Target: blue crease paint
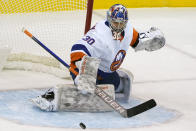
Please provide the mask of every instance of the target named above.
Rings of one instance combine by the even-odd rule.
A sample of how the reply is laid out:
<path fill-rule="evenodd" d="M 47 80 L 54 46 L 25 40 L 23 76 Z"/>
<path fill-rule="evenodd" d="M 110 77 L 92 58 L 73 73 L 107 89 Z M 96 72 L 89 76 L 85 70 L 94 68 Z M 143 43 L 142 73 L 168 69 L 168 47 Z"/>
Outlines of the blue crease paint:
<path fill-rule="evenodd" d="M 174 119 L 179 116 L 178 112 L 164 107 L 158 106 L 150 110 L 136 116 L 129 118 L 125 118 L 121 117 L 118 113 L 114 112 L 96 113 L 71 112 L 46 112 L 41 110 L 37 107 L 32 104 L 29 100 L 39 95 L 44 93 L 47 89 L 31 89 L 27 90 L 23 90 L 5 91 L 0 92 L 0 117 L 15 122 L 23 124 L 38 126 L 43 126 L 61 128 L 80 128 L 79 123 L 84 122 L 87 128 L 133 128 L 138 127 L 149 126 L 154 125 L 158 123 L 163 123 Z M 136 98 L 133 98 L 129 103 L 125 104 L 126 103 L 120 103 L 125 107 L 131 107 L 143 102 L 144 101 Z"/>

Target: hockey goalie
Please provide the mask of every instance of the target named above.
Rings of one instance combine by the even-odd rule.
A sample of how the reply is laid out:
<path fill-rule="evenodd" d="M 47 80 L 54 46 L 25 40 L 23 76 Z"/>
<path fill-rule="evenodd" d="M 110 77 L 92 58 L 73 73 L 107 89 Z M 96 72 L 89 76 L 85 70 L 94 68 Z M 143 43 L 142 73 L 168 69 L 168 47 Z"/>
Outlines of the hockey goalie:
<path fill-rule="evenodd" d="M 132 25 L 128 20 L 128 14 L 127 10 L 123 5 L 119 4 L 114 4 L 107 12 L 107 19 L 99 22 L 93 27 L 75 44 L 72 47 L 70 57 L 71 55 L 71 62 L 70 67 L 80 73 L 76 76 L 74 73 L 70 72 L 74 82 L 74 85 L 58 85 L 54 88 L 50 89 L 44 94 L 32 99 L 33 103 L 37 106 L 46 111 L 72 111 L 93 112 L 112 111 L 112 108 L 104 102 L 94 93 L 97 86 L 103 90 L 114 99 L 120 101 L 124 102 L 128 102 L 130 98 L 133 78 L 133 76 L 131 72 L 120 67 L 126 55 L 128 48 L 131 47 L 136 51 L 145 50 L 150 52 L 157 50 L 161 48 L 165 45 L 165 38 L 162 32 L 158 28 L 152 27 L 148 31 L 139 33 L 134 29 Z"/>

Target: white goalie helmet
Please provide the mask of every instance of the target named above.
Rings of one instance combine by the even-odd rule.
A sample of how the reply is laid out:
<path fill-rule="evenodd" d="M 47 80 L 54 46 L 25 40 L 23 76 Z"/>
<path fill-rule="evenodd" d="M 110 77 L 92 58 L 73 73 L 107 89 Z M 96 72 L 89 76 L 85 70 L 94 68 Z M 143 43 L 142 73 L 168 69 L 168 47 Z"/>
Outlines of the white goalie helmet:
<path fill-rule="evenodd" d="M 128 19 L 128 12 L 125 6 L 124 6 L 120 4 L 116 4 L 111 7 L 110 8 L 107 12 L 107 20 L 109 23 L 109 27 L 110 27 L 112 31 L 118 32 L 122 32 L 126 27 L 126 26 Z"/>

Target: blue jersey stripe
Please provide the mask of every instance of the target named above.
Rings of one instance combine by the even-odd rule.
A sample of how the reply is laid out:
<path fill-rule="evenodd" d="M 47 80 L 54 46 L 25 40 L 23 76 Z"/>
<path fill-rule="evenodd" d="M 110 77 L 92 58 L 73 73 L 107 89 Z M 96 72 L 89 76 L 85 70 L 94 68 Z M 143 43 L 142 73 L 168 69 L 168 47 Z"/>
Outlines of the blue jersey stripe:
<path fill-rule="evenodd" d="M 80 44 L 75 44 L 74 46 L 73 44 L 71 51 L 82 50 L 89 56 L 91 56 L 90 52 L 88 50 L 84 45 Z"/>

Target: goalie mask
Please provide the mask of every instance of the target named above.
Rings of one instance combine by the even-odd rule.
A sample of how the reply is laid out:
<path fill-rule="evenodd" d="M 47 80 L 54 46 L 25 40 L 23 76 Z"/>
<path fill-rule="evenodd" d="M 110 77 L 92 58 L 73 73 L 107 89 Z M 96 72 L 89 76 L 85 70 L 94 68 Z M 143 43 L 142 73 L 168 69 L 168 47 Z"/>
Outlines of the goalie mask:
<path fill-rule="evenodd" d="M 112 31 L 118 32 L 118 33 L 123 31 L 126 27 L 126 26 L 128 19 L 128 12 L 126 8 L 127 7 L 122 6 L 124 5 L 118 4 L 116 4 L 112 6 L 107 12 L 107 20 L 109 23 L 109 27 L 110 27 Z"/>

